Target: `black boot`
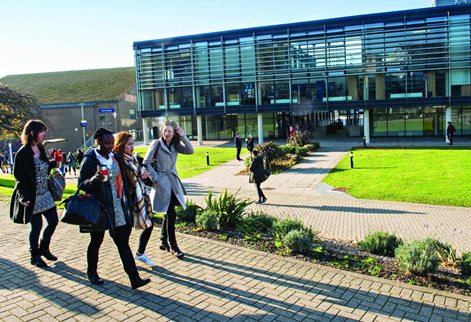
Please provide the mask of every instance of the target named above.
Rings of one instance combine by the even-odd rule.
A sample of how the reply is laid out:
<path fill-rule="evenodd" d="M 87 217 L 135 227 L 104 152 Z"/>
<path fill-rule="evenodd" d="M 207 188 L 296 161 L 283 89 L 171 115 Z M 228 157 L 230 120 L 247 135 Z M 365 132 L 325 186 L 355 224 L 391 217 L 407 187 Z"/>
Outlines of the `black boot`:
<path fill-rule="evenodd" d="M 145 279 L 141 279 L 140 276 L 135 276 L 135 277 L 130 279 L 131 281 L 131 286 L 133 290 L 148 284 L 151 280 L 149 278 Z"/>
<path fill-rule="evenodd" d="M 159 247 L 161 250 L 165 250 L 169 252 L 170 250 L 170 246 L 166 238 L 165 239 L 161 239 L 161 243 Z"/>
<path fill-rule="evenodd" d="M 39 248 L 40 254 L 40 255 L 44 256 L 47 260 L 54 261 L 58 260 L 57 259 L 57 257 L 53 255 L 50 251 L 49 247 L 50 241 L 48 242 L 43 241 L 45 240 L 41 240 Z"/>
<path fill-rule="evenodd" d="M 32 249 L 31 252 L 31 264 L 38 267 L 44 268 L 48 266 L 42 259 L 40 253 L 39 249 Z"/>
<path fill-rule="evenodd" d="M 184 253 L 181 251 L 176 243 L 172 243 L 172 245 L 170 247 L 171 252 L 179 259 L 182 259 L 184 257 Z"/>
<path fill-rule="evenodd" d="M 104 284 L 104 280 L 100 278 L 96 271 L 96 270 L 91 271 L 90 269 L 88 272 L 87 270 L 87 274 L 89 281 L 93 284 L 100 285 Z"/>

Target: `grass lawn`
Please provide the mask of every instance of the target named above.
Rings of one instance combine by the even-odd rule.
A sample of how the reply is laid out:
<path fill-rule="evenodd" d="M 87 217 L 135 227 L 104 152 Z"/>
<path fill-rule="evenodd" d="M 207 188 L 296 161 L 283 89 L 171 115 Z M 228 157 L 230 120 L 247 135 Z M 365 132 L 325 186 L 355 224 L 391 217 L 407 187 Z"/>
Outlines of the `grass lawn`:
<path fill-rule="evenodd" d="M 181 179 L 192 177 L 202 173 L 216 166 L 236 158 L 236 148 L 195 147 L 195 152 L 191 155 L 187 155 L 179 154 L 177 162 L 177 170 Z M 0 176 L 0 195 L 5 199 L 11 196 L 15 182 L 14 177 L 10 175 Z M 74 194 L 76 190 L 76 186 L 71 185 L 67 185 L 64 194 L 64 198 L 68 197 L 69 195 Z M 134 152 L 138 152 L 142 156 L 144 156 L 147 149 L 145 148 L 136 148 Z M 209 152 L 210 166 L 206 166 L 206 152 Z M 241 153 L 242 155 L 249 152 L 244 147 Z"/>
<path fill-rule="evenodd" d="M 194 154 L 188 155 L 179 154 L 177 161 L 177 170 L 181 179 L 189 178 L 202 173 L 216 166 L 236 158 L 236 151 L 235 147 L 233 148 L 201 147 L 194 147 Z M 136 148 L 134 153 L 139 153 L 143 158 L 147 149 L 145 148 Z M 209 152 L 210 165 L 206 166 L 206 152 Z M 242 148 L 241 156 L 248 153 L 248 149 Z"/>
<path fill-rule="evenodd" d="M 389 149 L 360 149 L 353 151 L 354 157 L 354 169 L 350 169 L 349 154 L 345 156 L 337 166 L 324 180 L 330 186 L 348 188 L 347 192 L 357 198 L 409 202 L 442 205 L 471 207 L 471 199 L 469 195 L 471 188 L 471 149 L 443 148 L 393 148 Z"/>
<path fill-rule="evenodd" d="M 0 197 L 3 197 L 3 199 L 10 200 L 15 184 L 15 180 L 13 176 L 14 175 L 5 175 L 0 177 Z M 65 189 L 64 192 L 63 199 L 64 199 L 73 194 L 76 192 L 76 186 L 74 185 L 67 184 Z"/>

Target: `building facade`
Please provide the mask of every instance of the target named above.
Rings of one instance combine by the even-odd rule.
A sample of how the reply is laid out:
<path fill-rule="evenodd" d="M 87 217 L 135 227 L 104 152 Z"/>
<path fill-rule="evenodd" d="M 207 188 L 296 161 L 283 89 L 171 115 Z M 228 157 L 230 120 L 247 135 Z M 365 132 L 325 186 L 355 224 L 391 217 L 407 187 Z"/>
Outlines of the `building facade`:
<path fill-rule="evenodd" d="M 457 135 L 471 135 L 470 26 L 471 5 L 436 7 L 245 29 L 138 42 L 134 43 L 137 79 L 138 109 L 143 119 L 144 135 L 149 132 L 149 120 L 156 117 L 177 118 L 190 136 L 200 139 L 228 139 L 237 131 L 244 136 L 252 133 L 260 138 L 285 138 L 290 125 L 296 124 L 303 128 L 315 131 L 329 123 L 341 121 L 349 128 L 350 135 L 381 136 L 443 136 L 447 121 L 452 121 L 457 129 Z"/>

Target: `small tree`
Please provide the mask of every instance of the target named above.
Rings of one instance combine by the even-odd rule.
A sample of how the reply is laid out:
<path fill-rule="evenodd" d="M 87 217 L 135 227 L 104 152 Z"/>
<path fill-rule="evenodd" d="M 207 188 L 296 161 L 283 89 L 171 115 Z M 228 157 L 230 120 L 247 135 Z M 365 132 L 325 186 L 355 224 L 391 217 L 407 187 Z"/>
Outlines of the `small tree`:
<path fill-rule="evenodd" d="M 0 139 L 11 137 L 18 137 L 21 133 L 23 127 L 26 122 L 31 119 L 40 118 L 40 109 L 38 100 L 32 95 L 20 92 L 8 87 L 7 85 L 0 84 Z"/>

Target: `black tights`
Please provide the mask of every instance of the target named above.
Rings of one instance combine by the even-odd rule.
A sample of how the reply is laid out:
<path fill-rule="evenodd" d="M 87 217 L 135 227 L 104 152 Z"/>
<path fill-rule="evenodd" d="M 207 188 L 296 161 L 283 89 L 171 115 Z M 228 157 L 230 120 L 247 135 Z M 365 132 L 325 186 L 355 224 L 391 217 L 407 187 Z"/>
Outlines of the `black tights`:
<path fill-rule="evenodd" d="M 145 250 L 151 235 L 153 230 L 153 225 L 147 228 L 142 231 L 139 239 L 138 254 L 139 254 L 141 255 L 145 253 Z"/>
<path fill-rule="evenodd" d="M 118 227 L 113 230 L 110 230 L 110 234 L 118 250 L 124 269 L 131 281 L 139 277 L 134 258 L 129 245 L 129 238 L 132 227 L 131 225 L 127 225 Z M 96 273 L 99 256 L 99 250 L 104 238 L 105 231 L 90 232 L 91 238 L 87 253 L 87 258 L 88 266 L 87 273 L 90 274 Z"/>
<path fill-rule="evenodd" d="M 257 182 L 255 183 L 258 195 L 259 201 L 262 201 L 262 199 L 265 199 L 265 196 L 261 188 L 261 182 Z"/>
<path fill-rule="evenodd" d="M 162 225 L 161 234 L 161 241 L 168 240 L 170 246 L 176 246 L 175 223 L 176 219 L 176 215 L 175 206 L 179 206 L 179 202 L 173 191 L 171 193 L 171 198 L 167 212 L 164 217 Z"/>
<path fill-rule="evenodd" d="M 43 223 L 42 216 L 46 218 L 47 222 L 47 226 L 44 230 L 41 240 L 41 244 L 48 248 L 53 234 L 57 226 L 58 222 L 58 217 L 56 207 L 54 207 L 44 212 L 37 214 L 33 214 L 31 218 L 30 227 L 29 241 L 31 250 L 35 250 L 39 248 L 38 242 Z"/>

